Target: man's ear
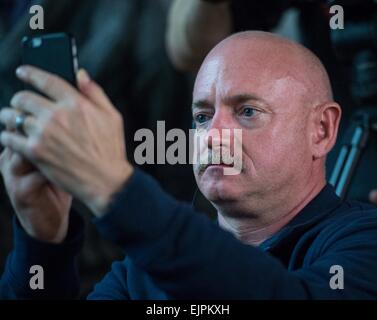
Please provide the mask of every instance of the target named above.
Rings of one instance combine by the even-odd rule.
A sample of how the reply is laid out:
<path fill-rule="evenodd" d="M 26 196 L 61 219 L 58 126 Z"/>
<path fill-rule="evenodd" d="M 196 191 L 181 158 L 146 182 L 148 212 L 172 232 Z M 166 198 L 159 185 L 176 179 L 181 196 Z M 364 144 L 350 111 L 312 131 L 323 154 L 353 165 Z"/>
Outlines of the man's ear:
<path fill-rule="evenodd" d="M 329 102 L 316 106 L 313 111 L 315 113 L 313 118 L 314 122 L 312 138 L 313 155 L 314 159 L 322 158 L 328 154 L 335 144 L 337 136 L 341 115 L 341 109 L 339 105 L 335 102 Z"/>

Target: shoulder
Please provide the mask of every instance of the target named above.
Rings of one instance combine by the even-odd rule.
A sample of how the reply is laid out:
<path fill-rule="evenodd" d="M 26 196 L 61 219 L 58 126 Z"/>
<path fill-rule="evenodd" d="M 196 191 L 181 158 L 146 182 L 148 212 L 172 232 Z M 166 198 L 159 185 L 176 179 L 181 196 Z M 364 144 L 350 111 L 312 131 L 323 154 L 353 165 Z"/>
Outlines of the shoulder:
<path fill-rule="evenodd" d="M 357 243 L 360 245 L 359 248 L 373 247 L 377 249 L 377 208 L 366 203 L 351 201 L 345 201 L 339 205 L 339 207 L 322 223 L 324 224 L 318 238 L 327 247 L 331 246 L 342 247 L 348 247 L 353 246 Z"/>
<path fill-rule="evenodd" d="M 377 207 L 370 204 L 357 201 L 346 201 L 340 204 L 340 205 L 329 218 L 329 225 L 341 227 L 352 228 L 364 226 L 377 226 Z"/>

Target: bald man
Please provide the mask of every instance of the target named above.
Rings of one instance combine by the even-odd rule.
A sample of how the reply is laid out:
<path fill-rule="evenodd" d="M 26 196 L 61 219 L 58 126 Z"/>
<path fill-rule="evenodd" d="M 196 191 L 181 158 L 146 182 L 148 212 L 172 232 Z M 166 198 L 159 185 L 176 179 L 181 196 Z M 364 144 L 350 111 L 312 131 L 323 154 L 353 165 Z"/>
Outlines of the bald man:
<path fill-rule="evenodd" d="M 10 130 L 1 134 L 1 143 L 7 148 L 2 156 L 1 169 L 10 198 L 18 217 L 15 221 L 15 248 L 9 257 L 0 287 L 1 296 L 9 298 L 29 298 L 74 297 L 79 289 L 74 264 L 82 239 L 82 225 L 80 217 L 68 214 L 72 195 L 90 207 L 95 217 L 94 222 L 103 236 L 121 246 L 128 255 L 124 261 L 114 263 L 111 270 L 89 295 L 91 299 L 376 299 L 377 293 L 377 209 L 362 203 L 341 202 L 325 179 L 325 158 L 335 143 L 341 112 L 339 105 L 333 101 L 329 80 L 321 62 L 308 50 L 297 44 L 264 32 L 246 32 L 231 36 L 216 46 L 205 59 L 197 76 L 193 96 L 193 116 L 197 129 L 208 134 L 207 140 L 211 158 L 220 158 L 220 163 L 198 163 L 193 166 L 199 188 L 218 210 L 218 225 L 212 222 L 189 206 L 178 202 L 163 192 L 153 179 L 131 166 L 124 156 L 125 149 L 120 118 L 102 90 L 81 70 L 78 75 L 79 90 L 74 89 L 57 77 L 31 67 L 21 67 L 17 72 L 19 78 L 43 91 L 49 99 L 29 92 L 18 93 L 11 101 L 12 108 L 1 111 L 0 119 Z M 225 175 L 225 169 L 230 166 L 222 157 L 223 150 L 234 152 L 240 141 L 242 165 L 238 175 Z M 44 290 L 32 290 L 29 285 L 29 270 L 32 265 L 43 266 L 45 273 Z M 29 114 L 23 121 L 23 135 L 12 130 L 21 111 Z M 242 140 L 225 139 L 224 130 L 230 130 L 234 135 L 236 128 L 242 132 Z M 221 132 L 218 137 L 208 135 L 214 130 Z M 201 154 L 205 148 L 197 148 Z"/>
<path fill-rule="evenodd" d="M 325 186 L 325 158 L 335 142 L 341 112 L 339 106 L 333 102 L 329 80 L 321 62 L 308 50 L 297 44 L 263 32 L 246 32 L 229 37 L 212 50 L 205 60 L 198 74 L 194 89 L 193 116 L 198 128 L 213 129 L 238 128 L 243 130 L 243 172 L 235 176 L 224 176 L 220 179 L 209 170 L 196 173 L 197 182 L 204 195 L 214 204 L 218 211 L 220 224 L 250 244 L 258 244 L 271 236 L 284 226 L 306 206 Z"/>

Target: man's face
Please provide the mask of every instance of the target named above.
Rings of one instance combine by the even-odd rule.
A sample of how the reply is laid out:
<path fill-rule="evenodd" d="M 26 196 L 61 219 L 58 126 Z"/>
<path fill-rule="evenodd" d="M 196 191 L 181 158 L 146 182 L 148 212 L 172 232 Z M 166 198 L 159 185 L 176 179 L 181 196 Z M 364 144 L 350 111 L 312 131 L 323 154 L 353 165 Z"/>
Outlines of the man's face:
<path fill-rule="evenodd" d="M 237 175 L 223 175 L 223 166 L 213 165 L 206 166 L 194 165 L 194 171 L 197 183 L 201 191 L 209 200 L 218 205 L 236 203 L 244 200 L 265 201 L 272 194 L 297 183 L 308 177 L 308 173 L 311 169 L 312 155 L 310 149 L 310 137 L 308 128 L 309 108 L 304 101 L 305 89 L 289 72 L 285 72 L 286 65 L 279 67 L 268 65 L 266 57 L 257 56 L 254 60 L 252 56 L 229 51 L 207 58 L 197 76 L 193 96 L 193 117 L 197 127 L 208 130 L 242 129 L 242 171 Z M 234 140 L 230 138 L 230 143 L 222 143 L 220 137 L 220 147 L 234 149 Z M 211 154 L 214 142 L 211 138 L 208 147 Z M 204 152 L 202 147 L 198 152 Z"/>

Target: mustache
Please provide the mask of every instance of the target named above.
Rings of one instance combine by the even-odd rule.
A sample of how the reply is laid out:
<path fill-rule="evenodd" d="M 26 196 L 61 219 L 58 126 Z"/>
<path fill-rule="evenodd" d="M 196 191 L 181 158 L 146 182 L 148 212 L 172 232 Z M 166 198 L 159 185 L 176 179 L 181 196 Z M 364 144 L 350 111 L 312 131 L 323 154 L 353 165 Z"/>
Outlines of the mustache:
<path fill-rule="evenodd" d="M 205 171 L 209 166 L 214 165 L 219 165 L 219 164 L 235 168 L 242 172 L 245 170 L 245 167 L 241 157 L 235 157 L 228 152 L 221 152 L 221 149 L 218 149 L 214 150 L 209 150 L 208 155 L 208 157 L 200 157 L 199 162 L 197 166 L 199 173 Z"/>

